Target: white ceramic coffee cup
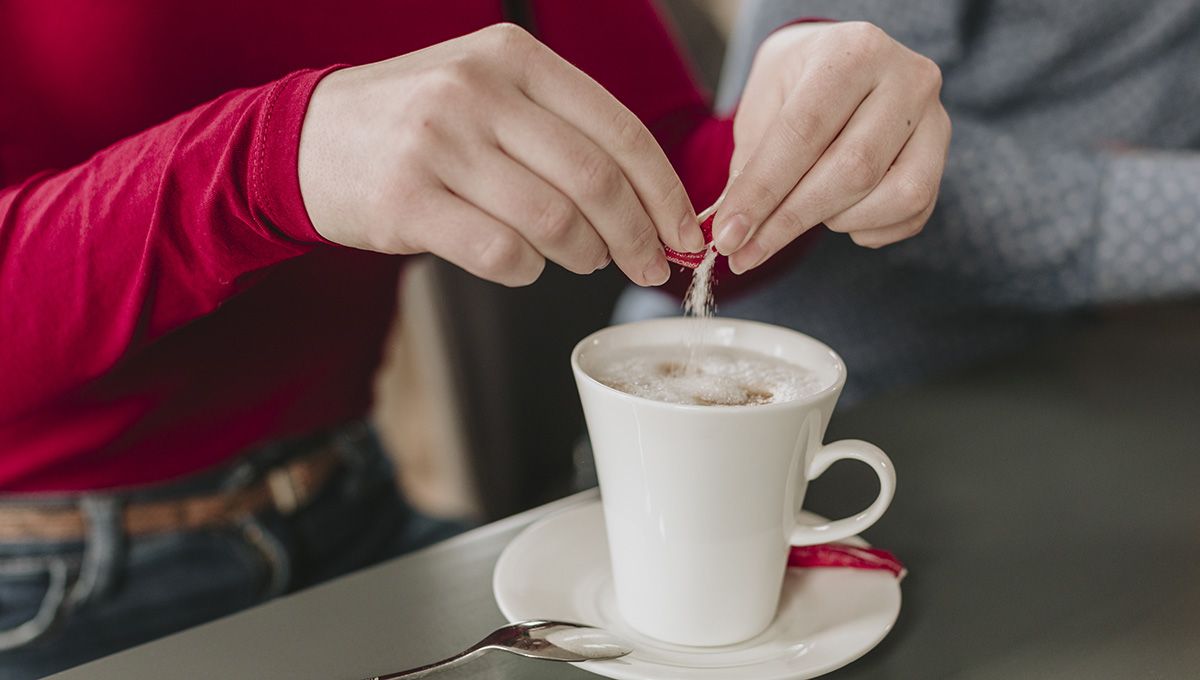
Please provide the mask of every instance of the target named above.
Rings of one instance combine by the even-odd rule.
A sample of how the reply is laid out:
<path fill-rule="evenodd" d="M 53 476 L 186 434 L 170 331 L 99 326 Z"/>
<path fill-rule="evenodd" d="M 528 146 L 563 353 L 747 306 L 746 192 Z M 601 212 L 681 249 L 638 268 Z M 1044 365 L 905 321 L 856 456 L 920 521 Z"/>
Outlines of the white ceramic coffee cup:
<path fill-rule="evenodd" d="M 573 349 L 572 366 L 581 397 L 601 488 L 617 603 L 624 618 L 637 631 L 665 642 L 709 647 L 737 643 L 759 634 L 770 624 L 779 601 L 789 546 L 829 542 L 852 536 L 872 525 L 888 507 L 895 489 L 895 474 L 889 457 L 872 444 L 850 439 L 822 445 L 824 433 L 846 378 L 846 367 L 838 355 L 821 342 L 792 330 L 754 322 L 721 318 L 705 320 L 701 327 L 705 343 L 751 350 L 795 363 L 817 373 L 824 388 L 800 400 L 751 406 L 706 406 L 663 403 L 623 393 L 594 380 L 588 373 L 617 350 L 650 346 L 683 349 L 701 322 L 690 317 L 639 322 L 607 328 L 585 338 Z M 861 514 L 815 526 L 799 525 L 797 518 L 808 482 L 843 457 L 862 461 L 873 467 L 881 483 L 878 498 Z"/>

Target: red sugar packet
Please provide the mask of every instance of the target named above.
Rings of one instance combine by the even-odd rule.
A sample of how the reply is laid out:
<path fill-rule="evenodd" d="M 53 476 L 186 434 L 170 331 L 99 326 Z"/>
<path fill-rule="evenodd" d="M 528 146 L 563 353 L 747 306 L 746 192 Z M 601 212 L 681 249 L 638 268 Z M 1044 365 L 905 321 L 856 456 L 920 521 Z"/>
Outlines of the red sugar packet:
<path fill-rule="evenodd" d="M 664 251 L 668 261 L 692 269 L 698 268 L 705 256 L 708 248 L 716 248 L 712 245 L 713 239 L 713 220 L 717 210 L 725 196 L 723 192 L 716 202 L 697 216 L 699 220 L 702 233 L 707 247 L 698 252 L 692 253 L 680 252 L 664 245 Z"/>
<path fill-rule="evenodd" d="M 705 254 L 704 251 L 693 253 L 682 253 L 674 250 L 667 246 L 663 246 L 668 261 L 692 269 L 697 269 L 702 262 Z"/>
<path fill-rule="evenodd" d="M 791 547 L 788 559 L 788 566 L 794 568 L 839 567 L 859 569 L 884 570 L 890 572 L 899 579 L 903 579 L 908 571 L 892 552 L 876 548 L 866 548 L 840 543 L 828 543 L 817 545 Z"/>

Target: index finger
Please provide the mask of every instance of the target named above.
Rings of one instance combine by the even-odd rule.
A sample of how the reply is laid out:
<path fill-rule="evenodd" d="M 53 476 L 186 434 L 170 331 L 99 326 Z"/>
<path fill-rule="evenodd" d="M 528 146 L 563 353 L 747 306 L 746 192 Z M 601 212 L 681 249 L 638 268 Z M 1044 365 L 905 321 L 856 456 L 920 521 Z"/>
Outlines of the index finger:
<path fill-rule="evenodd" d="M 685 189 L 661 147 L 640 120 L 605 89 L 584 73 L 542 46 L 534 57 L 540 65 L 535 77 L 525 77 L 521 87 L 531 99 L 573 125 L 596 144 L 610 154 L 625 175 L 654 224 L 660 240 L 672 248 L 690 252 L 704 249 L 704 241 L 695 212 Z"/>
<path fill-rule="evenodd" d="M 817 69 L 800 80 L 757 142 L 739 176 L 735 178 L 714 222 L 714 242 L 719 252 L 728 255 L 740 249 L 792 191 L 850 119 L 870 91 L 872 83 L 865 74 L 855 75 L 848 81 L 830 77 L 830 71 Z"/>

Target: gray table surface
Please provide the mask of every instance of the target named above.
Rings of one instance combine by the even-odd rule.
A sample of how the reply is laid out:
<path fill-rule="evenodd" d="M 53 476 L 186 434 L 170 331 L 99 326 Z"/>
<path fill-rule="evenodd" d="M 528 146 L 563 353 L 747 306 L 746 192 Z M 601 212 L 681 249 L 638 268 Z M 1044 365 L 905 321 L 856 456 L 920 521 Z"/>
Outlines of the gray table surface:
<path fill-rule="evenodd" d="M 1063 336 L 1027 352 L 923 386 L 872 401 L 837 416 L 830 437 L 857 436 L 880 444 L 895 460 L 900 482 L 892 510 L 865 537 L 900 554 L 910 567 L 900 619 L 891 635 L 869 654 L 829 678 L 1200 678 L 1200 334 L 1166 314 Z M 159 679 L 354 680 L 419 664 L 457 651 L 504 622 L 491 595 L 491 573 L 499 552 L 524 526 L 557 508 L 593 497 L 586 492 L 372 569 L 60 674 L 59 680 L 144 680 Z M 838 464 L 810 489 L 809 509 L 839 516 L 865 504 L 874 493 L 868 474 L 853 464 Z M 595 678 L 568 666 L 493 655 L 443 678 Z"/>

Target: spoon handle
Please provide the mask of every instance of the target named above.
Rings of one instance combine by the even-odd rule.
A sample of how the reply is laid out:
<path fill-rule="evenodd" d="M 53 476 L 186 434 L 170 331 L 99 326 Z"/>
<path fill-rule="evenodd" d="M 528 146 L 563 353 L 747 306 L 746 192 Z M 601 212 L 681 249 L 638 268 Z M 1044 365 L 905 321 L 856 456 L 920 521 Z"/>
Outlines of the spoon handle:
<path fill-rule="evenodd" d="M 423 678 L 437 672 L 462 665 L 472 660 L 487 651 L 487 647 L 473 647 L 454 656 L 423 666 L 391 674 L 376 676 L 369 680 L 410 680 L 418 678 Z"/>

